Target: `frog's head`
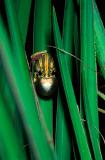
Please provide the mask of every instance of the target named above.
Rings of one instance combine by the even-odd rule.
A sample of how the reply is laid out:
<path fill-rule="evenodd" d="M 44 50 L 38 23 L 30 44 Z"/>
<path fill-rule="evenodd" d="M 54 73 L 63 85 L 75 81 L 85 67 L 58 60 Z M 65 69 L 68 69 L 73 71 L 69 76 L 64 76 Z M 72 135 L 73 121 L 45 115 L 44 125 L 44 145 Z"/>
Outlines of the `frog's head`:
<path fill-rule="evenodd" d="M 38 52 L 37 54 L 37 58 L 40 55 L 40 57 L 36 60 L 35 67 L 35 83 L 36 89 L 39 95 L 43 96 L 44 97 L 49 97 L 53 95 L 57 88 L 57 80 L 55 75 L 55 71 L 56 72 L 53 58 L 46 52 L 44 50 L 44 52 L 41 57 L 40 53 L 41 53 L 40 51 L 38 56 Z"/>

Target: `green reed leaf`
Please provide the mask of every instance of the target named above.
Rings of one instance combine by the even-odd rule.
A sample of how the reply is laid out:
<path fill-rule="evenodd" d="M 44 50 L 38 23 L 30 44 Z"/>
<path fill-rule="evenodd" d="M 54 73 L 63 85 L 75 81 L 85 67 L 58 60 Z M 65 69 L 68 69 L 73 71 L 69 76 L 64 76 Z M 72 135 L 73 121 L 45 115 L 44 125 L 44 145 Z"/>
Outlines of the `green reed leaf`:
<path fill-rule="evenodd" d="M 83 126 L 81 120 L 81 119 L 78 108 L 75 97 L 71 81 L 69 73 L 69 71 L 67 63 L 65 59 L 65 55 L 58 53 L 61 52 L 57 50 L 57 56 L 59 64 L 62 80 L 65 93 L 67 101 L 69 107 L 69 111 L 71 118 L 75 134 L 79 151 L 80 153 L 81 159 L 91 159 L 91 155 L 89 149 L 86 137 Z M 54 33 L 55 43 L 57 48 L 62 48 L 62 42 L 58 25 L 56 15 L 54 7 L 53 9 L 53 25 Z M 81 135 L 82 137 L 82 142 L 81 139 Z M 66 74 L 65 72 L 66 70 Z"/>

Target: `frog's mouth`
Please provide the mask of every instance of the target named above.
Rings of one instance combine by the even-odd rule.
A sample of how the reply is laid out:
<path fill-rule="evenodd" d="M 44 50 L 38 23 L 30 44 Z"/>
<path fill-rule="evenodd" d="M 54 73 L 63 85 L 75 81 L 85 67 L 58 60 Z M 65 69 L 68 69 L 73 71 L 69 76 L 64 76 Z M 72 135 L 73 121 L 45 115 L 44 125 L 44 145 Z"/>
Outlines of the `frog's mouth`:
<path fill-rule="evenodd" d="M 36 89 L 39 95 L 43 97 L 49 97 L 53 95 L 57 88 L 57 81 L 56 77 L 46 77 L 38 79 L 35 85 L 36 87 Z"/>

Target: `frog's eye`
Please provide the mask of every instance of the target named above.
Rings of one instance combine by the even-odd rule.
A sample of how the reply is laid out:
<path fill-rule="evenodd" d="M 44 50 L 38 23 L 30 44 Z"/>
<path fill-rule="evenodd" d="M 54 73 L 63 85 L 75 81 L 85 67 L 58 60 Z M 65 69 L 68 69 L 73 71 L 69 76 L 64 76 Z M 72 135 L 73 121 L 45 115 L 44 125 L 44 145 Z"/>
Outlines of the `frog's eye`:
<path fill-rule="evenodd" d="M 55 75 L 55 70 L 53 70 L 51 74 L 54 75 Z"/>
<path fill-rule="evenodd" d="M 42 70 L 38 71 L 38 75 L 41 76 L 42 75 L 42 71 L 40 71 Z"/>
<path fill-rule="evenodd" d="M 55 75 L 56 70 L 53 68 L 54 69 L 50 69 L 50 73 L 51 75 Z"/>

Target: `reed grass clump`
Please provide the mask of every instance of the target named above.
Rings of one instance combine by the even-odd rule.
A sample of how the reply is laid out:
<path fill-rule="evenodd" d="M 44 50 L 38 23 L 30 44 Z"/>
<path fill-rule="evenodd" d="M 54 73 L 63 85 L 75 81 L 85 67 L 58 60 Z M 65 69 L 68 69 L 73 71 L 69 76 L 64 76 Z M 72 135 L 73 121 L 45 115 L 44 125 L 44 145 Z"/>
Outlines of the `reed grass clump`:
<path fill-rule="evenodd" d="M 99 97 L 105 101 L 105 96 L 100 87 L 101 85 L 100 78 L 104 81 L 105 76 L 104 59 L 104 54 L 105 29 L 96 2 L 91 0 L 86 1 L 65 0 L 62 6 L 64 12 L 62 15 L 61 24 L 59 21 L 60 3 L 49 0 L 37 0 L 33 1 L 29 0 L 23 1 L 4 0 L 2 3 L 0 13 L 0 92 L 0 140 L 0 158 L 4 160 L 23 160 L 30 159 L 47 160 L 45 159 L 60 160 L 79 159 L 88 160 L 93 159 L 100 160 L 104 157 L 103 153 L 104 133 L 101 133 L 100 120 L 100 115 L 105 113 L 104 109 L 100 107 Z M 40 97 L 35 88 L 34 78 L 35 66 L 34 66 L 36 62 L 32 63 L 31 58 L 37 51 L 42 53 L 46 50 L 53 57 L 56 70 L 54 73 L 58 81 L 58 88 L 55 93 L 50 98 Z M 49 72 L 50 70 L 49 66 L 47 69 L 47 60 L 43 62 L 44 66 Z M 101 75 L 98 75 L 98 73 L 101 69 Z"/>

